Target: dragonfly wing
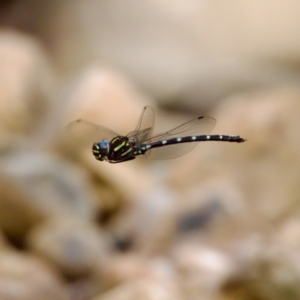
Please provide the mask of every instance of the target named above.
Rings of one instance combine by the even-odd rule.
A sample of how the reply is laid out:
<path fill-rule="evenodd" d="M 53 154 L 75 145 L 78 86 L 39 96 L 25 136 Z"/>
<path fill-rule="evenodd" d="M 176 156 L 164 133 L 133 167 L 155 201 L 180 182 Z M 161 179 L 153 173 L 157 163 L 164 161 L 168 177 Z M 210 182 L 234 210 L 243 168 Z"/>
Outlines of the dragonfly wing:
<path fill-rule="evenodd" d="M 198 143 L 194 142 L 195 143 L 186 143 L 178 145 L 177 144 L 165 146 L 159 148 L 155 148 L 151 150 L 148 150 L 143 156 L 148 159 L 155 160 L 161 160 L 170 159 L 174 158 L 179 157 L 191 151 L 196 147 Z"/>
<path fill-rule="evenodd" d="M 199 117 L 185 123 L 165 133 L 160 134 L 147 140 L 143 142 L 144 144 L 159 141 L 180 137 L 193 136 L 204 135 L 209 134 L 214 127 L 216 122 L 214 118 L 208 117 Z M 149 150 L 144 154 L 146 158 L 155 160 L 176 158 L 185 154 L 189 152 L 195 148 L 199 144 L 196 142 L 189 142 L 187 143 L 168 145 L 153 149 Z"/>
<path fill-rule="evenodd" d="M 92 147 L 93 144 L 102 140 L 106 140 L 110 141 L 110 140 L 118 135 L 117 133 L 103 126 L 97 125 L 93 123 L 86 121 L 82 119 L 78 119 L 78 120 L 72 122 L 68 124 L 67 129 L 67 133 L 70 134 L 71 138 L 75 141 L 80 145 L 84 147 Z"/>
<path fill-rule="evenodd" d="M 152 128 L 146 128 L 146 129 L 139 131 L 134 131 L 130 132 L 127 136 L 129 139 L 136 143 L 138 142 L 139 143 L 146 139 L 152 131 Z"/>
<path fill-rule="evenodd" d="M 191 136 L 198 135 L 205 135 L 210 133 L 214 127 L 216 123 L 216 119 L 209 117 L 199 117 L 185 123 L 173 129 L 161 134 L 156 135 L 153 137 L 147 139 L 142 143 L 150 143 L 158 141 L 163 140 L 179 137 Z"/>
<path fill-rule="evenodd" d="M 143 109 L 136 127 L 135 130 L 128 134 L 127 137 L 133 141 L 137 143 L 141 142 L 146 139 L 146 138 L 151 136 L 153 130 L 155 118 L 155 114 L 153 108 L 149 106 L 145 106 Z"/>

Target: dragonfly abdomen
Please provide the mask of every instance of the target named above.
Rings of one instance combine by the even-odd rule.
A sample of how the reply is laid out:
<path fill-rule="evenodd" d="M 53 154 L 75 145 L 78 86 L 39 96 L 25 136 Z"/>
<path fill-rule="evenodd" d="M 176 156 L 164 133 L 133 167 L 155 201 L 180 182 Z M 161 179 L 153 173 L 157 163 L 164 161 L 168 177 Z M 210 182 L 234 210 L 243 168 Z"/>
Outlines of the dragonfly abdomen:
<path fill-rule="evenodd" d="M 193 136 L 181 137 L 163 140 L 147 144 L 142 144 L 140 148 L 142 150 L 142 154 L 151 149 L 165 146 L 178 144 L 185 143 L 195 142 L 212 141 L 218 141 L 231 142 L 240 143 L 245 141 L 245 139 L 244 139 L 239 136 L 217 135 L 201 135 L 199 136 Z"/>

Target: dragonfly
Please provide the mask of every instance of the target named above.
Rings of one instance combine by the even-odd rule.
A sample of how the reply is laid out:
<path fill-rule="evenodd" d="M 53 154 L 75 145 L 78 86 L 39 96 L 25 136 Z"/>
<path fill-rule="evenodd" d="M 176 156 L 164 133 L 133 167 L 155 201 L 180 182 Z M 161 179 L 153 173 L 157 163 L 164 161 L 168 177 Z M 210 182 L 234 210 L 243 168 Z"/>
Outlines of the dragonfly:
<path fill-rule="evenodd" d="M 189 152 L 195 148 L 199 142 L 210 141 L 214 141 L 240 143 L 247 141 L 240 136 L 218 135 L 208 135 L 212 130 L 217 122 L 213 117 L 203 116 L 197 117 L 170 130 L 153 136 L 152 134 L 154 125 L 155 117 L 154 109 L 150 106 L 145 106 L 143 109 L 137 124 L 135 130 L 124 136 L 118 134 L 112 130 L 103 126 L 92 123 L 83 119 L 79 119 L 72 122 L 67 126 L 68 133 L 77 139 L 80 144 L 86 147 L 90 147 L 95 158 L 99 161 L 106 161 L 110 163 L 119 163 L 129 161 L 139 157 L 143 157 L 156 160 L 176 158 Z"/>

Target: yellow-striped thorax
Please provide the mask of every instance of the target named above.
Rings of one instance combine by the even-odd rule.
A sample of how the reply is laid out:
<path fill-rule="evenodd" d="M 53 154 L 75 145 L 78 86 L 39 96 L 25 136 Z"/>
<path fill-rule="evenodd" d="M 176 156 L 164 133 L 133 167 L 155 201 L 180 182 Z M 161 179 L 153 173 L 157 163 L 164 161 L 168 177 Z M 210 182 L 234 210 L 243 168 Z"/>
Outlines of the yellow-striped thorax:
<path fill-rule="evenodd" d="M 118 136 L 114 138 L 109 142 L 105 140 L 103 140 L 94 144 L 92 150 L 94 155 L 96 159 L 102 161 L 107 160 L 111 162 L 112 161 L 118 161 L 130 158 L 134 156 L 133 153 L 134 148 L 135 150 L 135 143 L 129 140 L 128 137 L 122 136 Z"/>

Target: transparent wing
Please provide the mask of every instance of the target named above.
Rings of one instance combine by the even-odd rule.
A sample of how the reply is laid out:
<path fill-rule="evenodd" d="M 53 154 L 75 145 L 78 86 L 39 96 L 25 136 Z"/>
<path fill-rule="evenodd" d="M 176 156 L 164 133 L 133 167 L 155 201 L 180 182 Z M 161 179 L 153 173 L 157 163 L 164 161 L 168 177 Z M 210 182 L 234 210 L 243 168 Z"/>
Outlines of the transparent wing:
<path fill-rule="evenodd" d="M 216 122 L 214 118 L 208 117 L 200 117 L 187 122 L 165 133 L 160 134 L 148 139 L 142 142 L 145 144 L 174 138 L 181 137 L 203 135 L 205 135 L 210 133 L 214 127 Z M 150 150 L 146 152 L 145 157 L 149 159 L 158 160 L 175 158 L 183 155 L 191 151 L 197 146 L 198 142 L 192 142 L 188 143 L 184 143 L 180 144 L 168 145 Z"/>
<path fill-rule="evenodd" d="M 191 136 L 196 135 L 205 135 L 210 133 L 214 127 L 216 123 L 215 119 L 211 117 L 200 117 L 193 119 L 164 133 L 159 134 L 149 138 L 143 141 L 145 143 L 150 143 L 155 142 L 161 140 L 169 139 L 179 137 Z"/>
<path fill-rule="evenodd" d="M 100 141 L 101 140 L 106 140 L 110 141 L 110 140 L 118 135 L 117 133 L 103 126 L 97 125 L 93 123 L 86 121 L 82 119 L 79 119 L 70 123 L 69 123 L 66 129 L 68 134 L 70 134 L 71 138 L 75 140 L 80 145 L 84 147 L 92 147 L 93 144 Z"/>
<path fill-rule="evenodd" d="M 155 118 L 155 114 L 153 108 L 149 106 L 145 106 L 143 109 L 136 127 L 134 131 L 130 132 L 127 136 L 129 138 L 134 141 L 134 142 L 139 143 L 151 136 L 153 130 Z"/>

